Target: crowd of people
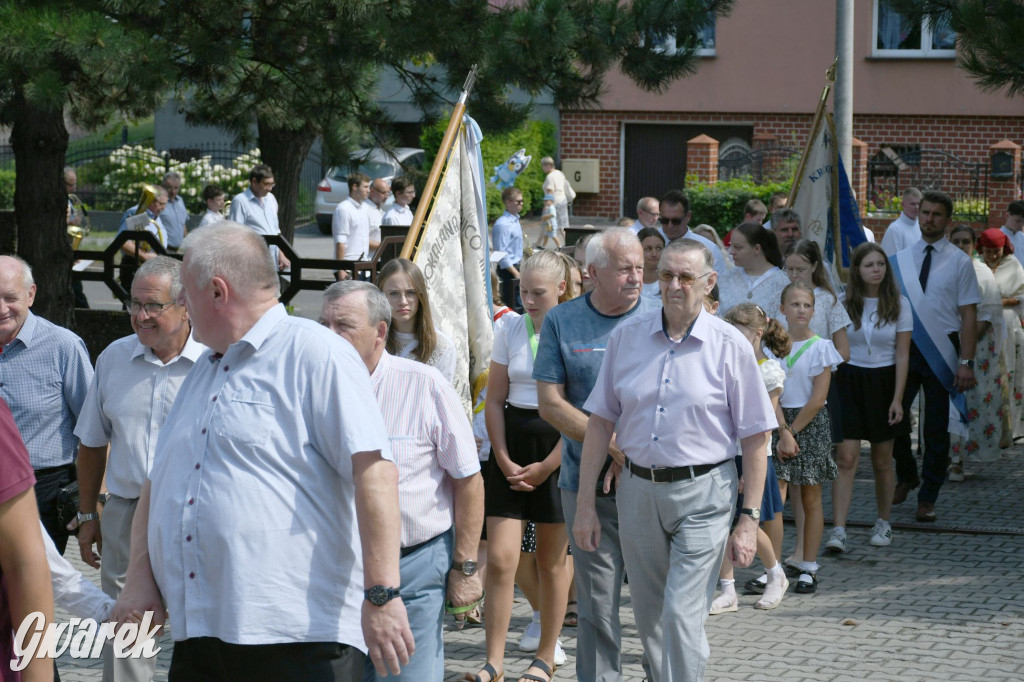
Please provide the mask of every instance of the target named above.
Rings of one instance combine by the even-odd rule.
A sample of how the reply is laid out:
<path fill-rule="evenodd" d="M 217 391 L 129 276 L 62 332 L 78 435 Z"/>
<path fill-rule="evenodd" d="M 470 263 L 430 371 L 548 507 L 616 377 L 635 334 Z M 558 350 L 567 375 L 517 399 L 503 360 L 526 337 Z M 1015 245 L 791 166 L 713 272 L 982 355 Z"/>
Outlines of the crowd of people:
<path fill-rule="evenodd" d="M 181 178 L 169 173 L 148 204 L 129 209 L 178 260 L 132 245 L 125 303 L 135 333 L 106 347 L 93 366 L 81 338 L 31 313 L 35 290 L 30 264 L 0 255 L 0 563 L 7 591 L 0 594 L 0 623 L 17 624 L 35 610 L 51 618 L 55 603 L 82 617 L 131 622 L 152 611 L 174 638 L 172 679 L 439 680 L 444 676 L 444 617 L 484 625 L 485 659 L 464 678 L 472 682 L 503 680 L 516 584 L 534 613 L 517 646 L 536 655 L 518 680 L 549 682 L 567 657 L 559 639 L 563 627 L 576 626 L 575 674 L 584 681 L 622 678 L 621 590 L 627 575 L 648 680 L 700 680 L 710 657 L 705 620 L 741 609 L 733 568 L 759 558 L 765 572 L 743 585 L 758 610 L 779 609 L 789 591 L 811 595 L 819 589 L 820 553 L 846 551 L 846 523 L 862 441 L 869 442 L 878 518 L 866 542 L 881 549 L 894 542 L 890 512 L 917 487 L 917 521 L 934 522 L 940 490 L 1024 435 L 1020 366 L 1023 362 L 1024 202 L 1011 203 L 1001 231 L 952 226 L 953 202 L 941 192 L 906 191 L 901 215 L 881 242 L 856 246 L 846 281 L 836 279 L 817 243 L 803 238 L 800 216 L 779 197 L 750 203 L 726 240 L 695 227 L 684 191 L 640 199 L 637 218 L 561 249 L 571 188 L 550 162 L 541 236 L 555 241 L 530 250 L 520 223 L 522 191 L 508 188 L 494 230 L 494 351 L 471 421 L 453 387 L 457 345 L 436 326 L 423 272 L 411 260 L 390 259 L 373 284 L 340 273 L 323 297 L 319 323 L 289 316 L 279 301 L 279 273 L 290 265 L 262 236 L 279 233 L 271 169 L 257 165 L 224 220 L 224 191 L 208 187 L 203 226 L 190 232 L 176 216 Z M 354 174 L 333 218 L 337 257 L 363 258 L 379 245 L 380 224 L 404 224 L 416 189 L 398 179 L 390 185 Z M 152 679 L 155 660 L 118 658 L 104 646 L 104 679 Z M 72 531 L 83 560 L 101 571 L 102 595 L 60 561 Z M 922 391 L 922 465 L 910 451 L 911 406 Z M 55 664 L 43 659 L 26 667 L 23 680 L 52 679 Z M 793 513 L 793 555 L 783 557 L 786 498 Z M 826 534 L 821 491 L 832 485 L 833 524 Z M 62 498 L 77 480 L 78 513 L 67 519 Z M 396 206 L 380 210 L 392 190 Z M 12 657 L 4 636 L 0 656 Z"/>

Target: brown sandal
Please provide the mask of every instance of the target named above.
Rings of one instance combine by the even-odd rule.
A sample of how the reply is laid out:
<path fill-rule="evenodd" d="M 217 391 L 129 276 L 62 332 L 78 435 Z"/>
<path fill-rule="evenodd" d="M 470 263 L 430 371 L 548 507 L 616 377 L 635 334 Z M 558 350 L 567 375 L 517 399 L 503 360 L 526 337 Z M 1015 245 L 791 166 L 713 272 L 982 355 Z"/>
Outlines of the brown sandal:
<path fill-rule="evenodd" d="M 527 672 L 520 676 L 519 681 L 520 682 L 527 680 L 534 682 L 551 682 L 553 675 L 553 669 L 546 662 L 539 658 L 535 658 L 530 665 L 529 668 L 537 668 L 547 675 L 547 678 L 542 678 Z M 553 668 L 557 669 L 557 665 Z"/>
<path fill-rule="evenodd" d="M 489 662 L 485 662 L 485 663 L 479 672 L 485 673 L 489 676 L 489 680 L 483 680 L 479 673 L 475 674 L 471 673 L 465 673 L 463 679 L 466 682 L 497 682 L 503 678 L 503 672 L 499 674 Z"/>

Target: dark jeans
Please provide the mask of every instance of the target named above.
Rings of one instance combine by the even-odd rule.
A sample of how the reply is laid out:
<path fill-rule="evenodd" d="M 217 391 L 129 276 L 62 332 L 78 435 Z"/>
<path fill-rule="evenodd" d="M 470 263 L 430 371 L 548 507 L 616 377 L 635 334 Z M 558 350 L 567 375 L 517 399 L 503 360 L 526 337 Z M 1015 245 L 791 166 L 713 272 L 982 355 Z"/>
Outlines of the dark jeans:
<path fill-rule="evenodd" d="M 64 553 L 70 535 L 65 526 L 57 521 L 57 501 L 59 490 L 76 479 L 74 464 L 68 466 L 37 470 L 35 474 L 37 479 L 34 490 L 36 497 L 40 520 L 60 553 Z"/>
<path fill-rule="evenodd" d="M 893 455 L 896 462 L 897 481 L 915 486 L 920 480 L 921 488 L 917 501 L 934 503 L 945 480 L 949 459 L 950 439 L 948 431 L 950 394 L 936 377 L 916 346 L 911 344 L 907 382 L 903 400 L 904 417 L 904 427 L 899 429 L 895 437 Z M 917 463 L 911 448 L 910 415 L 911 406 L 919 388 L 924 390 L 924 438 L 921 474 L 918 475 Z"/>
<path fill-rule="evenodd" d="M 353 646 L 330 642 L 242 645 L 227 643 L 213 637 L 198 637 L 175 642 L 168 678 L 170 682 L 222 682 L 226 680 L 245 680 L 249 682 L 347 682 L 362 680 L 365 655 Z"/>

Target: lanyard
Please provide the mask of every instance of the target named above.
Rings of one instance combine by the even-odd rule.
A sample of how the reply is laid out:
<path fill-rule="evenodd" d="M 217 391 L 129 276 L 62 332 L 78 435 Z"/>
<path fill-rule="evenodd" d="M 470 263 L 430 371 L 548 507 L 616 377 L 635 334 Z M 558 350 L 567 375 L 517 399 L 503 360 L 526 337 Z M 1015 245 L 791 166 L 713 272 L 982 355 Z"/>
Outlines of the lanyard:
<path fill-rule="evenodd" d="M 793 366 L 806 350 L 807 350 L 817 342 L 821 337 L 814 335 L 795 353 L 787 357 L 786 360 L 787 367 L 790 375 Z"/>
<path fill-rule="evenodd" d="M 538 336 L 535 332 L 534 325 L 530 316 L 526 313 L 525 318 L 525 323 L 528 334 L 528 339 L 533 359 L 536 359 L 538 348 Z"/>

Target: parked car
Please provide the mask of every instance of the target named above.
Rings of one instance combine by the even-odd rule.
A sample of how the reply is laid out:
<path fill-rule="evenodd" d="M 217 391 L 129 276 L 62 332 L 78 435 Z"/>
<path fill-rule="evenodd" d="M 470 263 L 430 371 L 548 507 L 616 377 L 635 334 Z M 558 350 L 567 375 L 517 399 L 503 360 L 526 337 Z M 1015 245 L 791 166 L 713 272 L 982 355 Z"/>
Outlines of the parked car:
<path fill-rule="evenodd" d="M 363 172 L 372 180 L 380 178 L 388 180 L 398 176 L 422 173 L 426 162 L 424 150 L 417 148 L 399 147 L 390 151 L 380 148 L 358 150 L 351 153 L 349 164 L 329 168 L 324 179 L 318 184 L 314 205 L 316 221 L 322 234 L 326 235 L 331 234 L 331 222 L 335 206 L 349 196 L 347 178 L 351 172 Z M 393 197 L 388 197 L 387 205 L 393 202 Z"/>

